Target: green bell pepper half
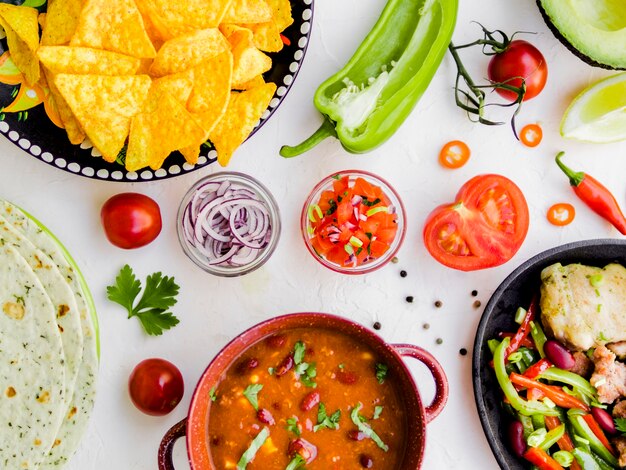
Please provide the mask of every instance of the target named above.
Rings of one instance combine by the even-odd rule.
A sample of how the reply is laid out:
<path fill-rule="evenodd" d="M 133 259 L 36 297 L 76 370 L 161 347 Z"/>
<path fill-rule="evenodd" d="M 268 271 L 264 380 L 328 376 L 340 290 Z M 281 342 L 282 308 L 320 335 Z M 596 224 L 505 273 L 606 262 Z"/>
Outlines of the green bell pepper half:
<path fill-rule="evenodd" d="M 379 20 L 344 68 L 321 84 L 314 97 L 314 104 L 324 116 L 324 123 L 310 138 L 295 147 L 283 146 L 279 154 L 287 158 L 299 155 L 307 151 L 329 136 L 337 137 L 345 149 L 352 153 L 365 153 L 379 146 L 392 136 L 408 116 L 430 83 L 444 56 L 453 33 L 458 7 L 458 0 L 388 0 Z"/>

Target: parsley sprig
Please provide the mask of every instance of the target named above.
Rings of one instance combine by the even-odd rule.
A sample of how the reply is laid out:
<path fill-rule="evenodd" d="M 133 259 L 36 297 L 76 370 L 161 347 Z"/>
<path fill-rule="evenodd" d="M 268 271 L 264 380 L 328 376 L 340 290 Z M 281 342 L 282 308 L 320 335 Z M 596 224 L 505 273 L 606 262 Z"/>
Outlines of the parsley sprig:
<path fill-rule="evenodd" d="M 304 362 L 304 358 L 306 350 L 306 346 L 302 341 L 298 341 L 294 347 L 294 351 L 293 358 L 295 366 L 294 370 L 300 381 L 307 387 L 316 388 L 317 384 L 315 381 L 315 377 L 317 376 L 316 365 L 315 363 Z"/>
<path fill-rule="evenodd" d="M 252 384 L 247 386 L 243 393 L 243 394 L 248 400 L 255 410 L 257 412 L 259 408 L 258 403 L 258 394 L 263 388 L 263 384 Z"/>
<path fill-rule="evenodd" d="M 385 364 L 381 363 L 377 363 L 375 366 L 375 375 L 379 383 L 379 384 L 383 384 L 387 376 L 388 372 L 388 366 Z"/>
<path fill-rule="evenodd" d="M 128 318 L 137 317 L 146 333 L 155 336 L 161 335 L 164 331 L 172 328 L 179 323 L 178 318 L 168 310 L 177 303 L 176 297 L 179 292 L 179 287 L 175 282 L 174 277 L 163 276 L 160 271 L 147 276 L 145 288 L 139 302 L 135 302 L 142 289 L 141 281 L 137 279 L 129 265 L 125 265 L 120 271 L 115 281 L 115 285 L 107 286 L 107 296 L 110 301 L 117 303 L 128 311 Z"/>
<path fill-rule="evenodd" d="M 339 429 L 339 422 L 341 415 L 341 410 L 339 409 L 332 414 L 333 415 L 328 416 L 326 411 L 326 407 L 324 403 L 320 403 L 318 409 L 318 416 L 317 414 L 318 423 L 313 427 L 313 431 L 316 432 L 321 429 L 326 428 L 333 430 Z"/>
<path fill-rule="evenodd" d="M 385 453 L 390 449 L 381 439 L 367 422 L 367 419 L 361 415 L 359 413 L 363 406 L 362 403 L 358 403 L 351 411 L 351 419 L 353 423 L 357 426 L 358 430 L 374 441 L 380 449 L 381 448 Z"/>

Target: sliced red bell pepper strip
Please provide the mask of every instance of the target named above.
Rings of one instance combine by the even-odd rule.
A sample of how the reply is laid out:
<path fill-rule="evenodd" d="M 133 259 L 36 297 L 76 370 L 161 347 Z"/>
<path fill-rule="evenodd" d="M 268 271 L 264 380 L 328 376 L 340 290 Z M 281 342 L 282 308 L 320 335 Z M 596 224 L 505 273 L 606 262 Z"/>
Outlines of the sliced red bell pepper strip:
<path fill-rule="evenodd" d="M 530 337 L 526 337 L 521 341 L 520 346 L 522 346 L 531 349 L 536 349 L 536 346 Z M 500 332 L 498 335 L 500 339 L 507 337 L 511 338 L 515 335 L 514 333 L 506 332 Z"/>
<path fill-rule="evenodd" d="M 598 424 L 591 413 L 582 417 L 589 427 L 593 433 L 600 441 L 609 451 L 612 455 L 616 456 L 616 452 L 610 443 L 605 434 Z"/>
<path fill-rule="evenodd" d="M 525 371 L 523 375 L 531 379 L 534 379 L 543 372 L 553 366 L 547 359 L 543 358 L 531 366 Z"/>
<path fill-rule="evenodd" d="M 540 390 L 536 388 L 528 388 L 527 391 L 527 400 L 539 400 L 545 397 L 545 394 Z"/>
<path fill-rule="evenodd" d="M 505 353 L 507 358 L 511 354 L 519 349 L 523 340 L 528 337 L 531 330 L 531 322 L 535 320 L 536 315 L 537 305 L 537 297 L 535 296 L 531 302 L 527 314 L 515 335 L 511 339 L 510 344 Z"/>
<path fill-rule="evenodd" d="M 573 451 L 575 447 L 569 435 L 566 431 L 561 438 L 557 443 L 560 450 L 568 451 L 569 452 Z M 554 429 L 563 424 L 557 416 L 546 416 L 545 421 L 546 427 L 550 430 Z M 570 466 L 570 470 L 582 470 L 582 468 L 578 462 L 575 459 Z"/>
<path fill-rule="evenodd" d="M 535 465 L 541 470 L 563 470 L 563 467 L 557 462 L 545 451 L 537 447 L 530 447 L 524 455 L 524 458 L 529 461 Z"/>
<path fill-rule="evenodd" d="M 512 383 L 529 388 L 536 388 L 540 390 L 551 400 L 557 405 L 566 408 L 577 408 L 586 411 L 590 411 L 590 407 L 580 400 L 564 392 L 560 387 L 548 385 L 528 378 L 522 375 L 511 372 L 510 379 Z"/>

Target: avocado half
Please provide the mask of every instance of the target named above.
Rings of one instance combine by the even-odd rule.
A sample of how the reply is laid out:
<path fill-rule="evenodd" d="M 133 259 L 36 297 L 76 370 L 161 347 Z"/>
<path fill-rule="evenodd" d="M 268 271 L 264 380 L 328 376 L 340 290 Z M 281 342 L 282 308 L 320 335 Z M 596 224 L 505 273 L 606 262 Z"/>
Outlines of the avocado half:
<path fill-rule="evenodd" d="M 626 70 L 626 0 L 537 0 L 537 4 L 547 25 L 561 42 L 572 52 L 590 65 L 609 69 Z"/>

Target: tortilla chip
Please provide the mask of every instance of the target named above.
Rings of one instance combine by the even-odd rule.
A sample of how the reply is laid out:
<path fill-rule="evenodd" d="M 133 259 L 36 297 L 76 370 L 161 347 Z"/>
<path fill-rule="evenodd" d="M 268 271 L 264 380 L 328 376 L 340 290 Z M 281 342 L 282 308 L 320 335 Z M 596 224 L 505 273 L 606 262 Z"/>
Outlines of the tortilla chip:
<path fill-rule="evenodd" d="M 183 1 L 161 0 L 136 0 L 143 15 L 147 17 L 158 33 L 161 39 L 165 41 L 199 29 L 216 28 L 222 21 L 222 19 L 232 0 L 187 0 Z"/>
<path fill-rule="evenodd" d="M 244 83 L 265 72 L 271 69 L 272 63 L 271 58 L 253 46 L 248 29 L 243 29 L 236 31 L 231 34 L 228 39 L 232 46 L 232 51 L 234 60 L 232 81 L 234 85 L 231 87 L 236 89 Z"/>
<path fill-rule="evenodd" d="M 184 73 L 177 74 L 169 75 L 153 80 L 151 91 L 153 88 L 155 93 L 159 93 L 168 92 L 175 97 L 182 106 L 186 107 L 193 88 L 193 81 L 191 77 Z"/>
<path fill-rule="evenodd" d="M 292 15 L 291 6 L 290 0 L 265 0 L 271 8 L 272 12 L 273 19 L 277 26 L 279 31 L 282 32 L 294 22 Z"/>
<path fill-rule="evenodd" d="M 262 75 L 258 75 L 252 79 L 247 82 L 242 83 L 237 85 L 236 90 L 240 90 L 243 91 L 263 85 L 266 83 Z"/>
<path fill-rule="evenodd" d="M 211 59 L 205 61 L 191 71 L 190 76 L 193 82 L 193 90 L 189 99 L 187 106 L 190 112 L 201 112 L 210 111 L 219 119 L 225 110 L 226 105 L 228 101 L 231 87 L 231 80 L 233 69 L 233 58 L 231 52 L 227 51 Z"/>
<path fill-rule="evenodd" d="M 38 18 L 38 23 L 41 29 L 43 29 L 45 26 L 46 14 L 45 12 L 43 13 L 39 13 Z"/>
<path fill-rule="evenodd" d="M 17 6 L 0 2 L 0 22 L 6 33 L 9 50 L 13 61 L 17 67 L 24 75 L 28 84 L 33 85 L 40 79 L 40 71 L 39 62 L 36 56 L 36 52 L 39 45 L 39 37 L 38 12 L 35 8 Z"/>
<path fill-rule="evenodd" d="M 250 29 L 253 33 L 253 44 L 259 49 L 266 52 L 278 52 L 282 49 L 284 45 L 277 26 L 273 20 L 268 22 L 255 24 L 244 24 L 243 27 Z"/>
<path fill-rule="evenodd" d="M 204 141 L 199 145 L 192 145 L 178 150 L 184 157 L 187 162 L 192 165 L 195 165 L 198 161 L 200 154 L 201 150 L 201 146 Z"/>
<path fill-rule="evenodd" d="M 159 169 L 171 152 L 191 144 L 204 136 L 205 132 L 191 117 L 188 112 L 178 101 L 175 97 L 165 91 L 155 95 L 151 89 L 148 108 L 154 107 L 153 112 L 144 112 L 136 115 L 132 120 L 128 148 L 126 154 L 126 169 L 134 172 L 149 165 L 154 170 Z"/>
<path fill-rule="evenodd" d="M 267 108 L 276 90 L 276 84 L 270 83 L 239 93 L 232 93 L 226 112 L 209 136 L 209 138 L 216 148 L 220 165 L 226 166 L 230 160 L 234 152 L 247 138 Z"/>
<path fill-rule="evenodd" d="M 69 43 L 76 30 L 83 4 L 83 0 L 54 0 L 48 2 L 45 24 L 42 28 L 41 44 L 49 46 L 56 45 L 65 45 Z"/>
<path fill-rule="evenodd" d="M 152 58 L 156 56 L 156 51 L 146 31 L 141 14 L 133 0 L 87 0 L 81 13 L 76 31 L 70 43 L 73 46 L 85 46 L 117 52 L 139 58 Z"/>
<path fill-rule="evenodd" d="M 120 151 L 123 147 L 130 130 L 131 118 L 141 110 L 150 88 L 151 80 L 147 75 L 131 76 L 116 76 L 59 74 L 55 76 L 54 82 L 63 97 L 67 102 L 78 121 L 94 145 L 102 154 L 104 159 L 109 162 L 115 161 Z"/>
<path fill-rule="evenodd" d="M 86 135 L 78 122 L 68 104 L 62 96 L 54 83 L 54 75 L 44 69 L 44 73 L 46 76 L 50 93 L 60 119 L 71 143 L 77 145 L 83 142 L 86 136 Z"/>
<path fill-rule="evenodd" d="M 103 50 L 80 47 L 58 46 L 41 46 L 38 51 L 38 55 L 39 59 L 45 67 L 53 73 L 112 75 L 133 75 L 137 73 L 142 61 L 137 58 L 113 52 Z"/>
<path fill-rule="evenodd" d="M 217 27 L 198 31 L 172 39 L 164 43 L 158 53 L 156 58 L 151 66 L 150 73 L 153 76 L 159 77 L 183 71 L 191 68 L 210 58 L 228 50 L 230 46 L 228 42 Z"/>
<path fill-rule="evenodd" d="M 238 24 L 243 23 L 262 23 L 270 21 L 272 18 L 272 10 L 265 0 L 233 0 L 230 7 L 224 16 L 222 22 L 227 23 L 234 23 Z"/>

